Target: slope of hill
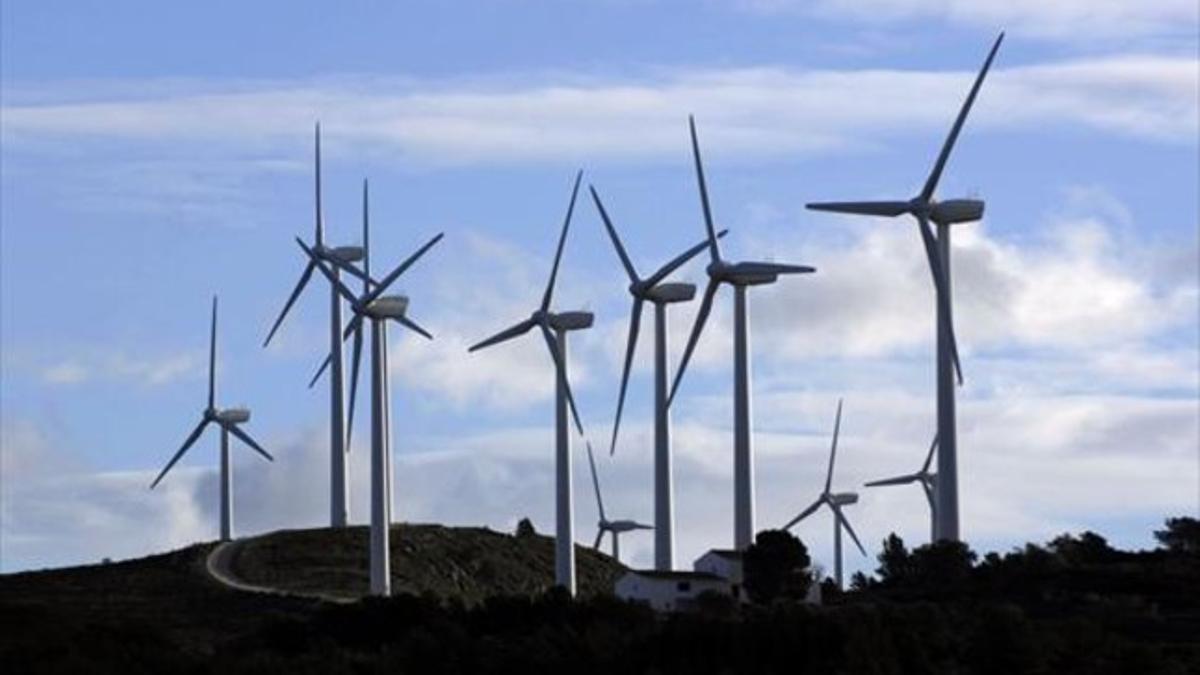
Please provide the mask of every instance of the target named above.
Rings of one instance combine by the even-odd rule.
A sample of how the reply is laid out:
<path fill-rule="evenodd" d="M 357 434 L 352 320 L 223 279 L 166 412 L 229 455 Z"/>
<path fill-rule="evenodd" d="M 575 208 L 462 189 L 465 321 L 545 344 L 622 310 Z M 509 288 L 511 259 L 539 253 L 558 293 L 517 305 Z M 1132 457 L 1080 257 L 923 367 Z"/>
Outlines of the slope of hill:
<path fill-rule="evenodd" d="M 404 524 L 391 527 L 392 592 L 453 598 L 472 605 L 495 595 L 530 595 L 544 591 L 553 584 L 554 540 L 540 535 L 512 536 L 484 528 L 448 527 L 426 524 Z M 351 598 L 360 597 L 368 591 L 368 527 L 352 527 L 338 530 L 322 529 L 280 531 L 239 542 L 230 564 L 232 573 L 240 580 L 253 585 L 301 593 L 314 593 Z M 578 592 L 582 598 L 608 592 L 625 568 L 608 556 L 576 546 Z"/>

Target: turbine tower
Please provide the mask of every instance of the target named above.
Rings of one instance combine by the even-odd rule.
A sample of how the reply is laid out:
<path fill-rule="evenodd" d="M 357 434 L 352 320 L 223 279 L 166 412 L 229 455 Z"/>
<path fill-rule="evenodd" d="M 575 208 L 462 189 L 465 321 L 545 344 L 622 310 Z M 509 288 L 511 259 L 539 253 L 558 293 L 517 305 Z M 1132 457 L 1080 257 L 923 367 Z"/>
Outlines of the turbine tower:
<path fill-rule="evenodd" d="M 938 439 L 935 435 L 921 469 L 917 472 L 900 476 L 867 482 L 865 486 L 870 487 L 898 485 L 917 483 L 921 485 L 929 505 L 931 518 L 931 542 L 937 542 L 937 509 L 936 494 L 937 486 L 936 473 L 930 471 L 931 462 L 938 445 Z"/>
<path fill-rule="evenodd" d="M 592 448 L 590 443 L 586 443 L 588 457 L 592 480 L 596 496 L 599 514 L 598 531 L 593 546 L 593 550 L 599 550 L 603 537 L 606 532 L 611 535 L 612 545 L 612 558 L 620 563 L 619 550 L 619 537 L 621 533 L 639 530 L 654 529 L 654 526 L 643 524 L 633 520 L 608 520 L 605 513 L 598 477 L 594 461 Z"/>
<path fill-rule="evenodd" d="M 939 477 L 936 538 L 958 542 L 960 536 L 958 497 L 956 415 L 955 406 L 955 378 L 960 386 L 962 377 L 952 319 L 950 245 L 950 225 L 975 221 L 983 216 L 984 202 L 973 199 L 935 200 L 934 194 L 953 147 L 1004 37 L 1002 32 L 995 41 L 963 104 L 920 193 L 908 201 L 809 203 L 807 207 L 814 210 L 887 217 L 908 214 L 916 218 L 936 292 L 937 373 L 937 432 L 940 443 L 937 472 Z M 936 225 L 936 235 L 930 228 L 930 221 Z"/>
<path fill-rule="evenodd" d="M 712 308 L 716 292 L 722 283 L 734 287 L 735 297 L 734 353 L 734 547 L 743 550 L 752 543 L 755 533 L 753 455 L 751 432 L 750 357 L 749 315 L 747 289 L 751 286 L 774 283 L 779 275 L 815 272 L 814 267 L 767 262 L 729 262 L 722 258 L 713 222 L 693 118 L 689 117 L 693 154 L 707 234 L 710 262 L 706 269 L 709 279 L 681 364 L 676 373 L 667 405 L 674 399 L 689 361 Z"/>
<path fill-rule="evenodd" d="M 667 360 L 668 339 L 667 330 L 667 304 L 690 301 L 695 295 L 696 285 L 687 283 L 664 283 L 663 279 L 708 247 L 706 239 L 664 265 L 646 279 L 639 277 L 594 187 L 589 186 L 589 190 L 619 257 L 630 279 L 629 291 L 633 298 L 627 347 L 609 455 L 615 451 L 630 371 L 639 333 L 644 301 L 652 302 L 655 312 L 655 366 L 654 383 L 655 445 L 654 460 L 655 512 L 655 570 L 670 571 L 674 566 L 674 520 L 673 479 L 669 408 L 667 404 L 668 371 Z M 717 236 L 722 238 L 728 231 L 723 229 Z"/>
<path fill-rule="evenodd" d="M 572 476 L 568 420 L 568 408 L 577 430 L 583 437 L 583 429 L 569 384 L 567 373 L 567 336 L 569 332 L 589 328 L 594 320 L 593 313 L 580 311 L 568 312 L 552 312 L 550 308 L 556 279 L 582 175 L 581 170 L 576 176 L 569 204 L 562 227 L 550 276 L 540 305 L 528 318 L 470 347 L 468 351 L 473 352 L 506 341 L 524 334 L 536 327 L 540 330 L 556 369 L 556 452 L 555 456 L 556 476 L 556 531 L 555 574 L 556 584 L 563 587 L 573 596 L 576 590 L 573 524 Z"/>
<path fill-rule="evenodd" d="M 340 348 L 342 324 L 342 301 L 336 288 L 331 284 L 329 333 L 331 346 L 330 405 L 330 523 L 332 527 L 344 527 L 348 524 L 350 496 L 346 456 L 348 446 L 345 429 L 344 383 L 343 355 Z M 322 199 L 321 174 L 320 124 L 315 128 L 315 226 L 313 250 L 318 261 L 326 261 L 332 265 L 335 280 L 341 270 L 360 277 L 365 276 L 351 265 L 364 257 L 364 248 L 356 246 L 330 247 L 325 244 Z M 264 348 L 268 345 L 312 276 L 316 263 L 311 261 L 305 267 L 297 283 L 263 343 Z"/>
<path fill-rule="evenodd" d="M 274 459 L 252 437 L 237 426 L 250 420 L 250 410 L 244 407 L 221 409 L 216 408 L 216 382 L 215 369 L 216 353 L 217 297 L 214 295 L 212 304 L 208 390 L 207 404 L 202 413 L 201 420 L 150 486 L 153 490 L 169 471 L 195 442 L 210 423 L 215 423 L 221 428 L 220 447 L 221 468 L 220 479 L 220 541 L 230 541 L 233 536 L 232 468 L 229 450 L 229 437 L 231 433 L 269 461 Z"/>
<path fill-rule="evenodd" d="M 865 556 L 866 552 L 846 517 L 842 512 L 842 507 L 858 502 L 858 496 L 855 492 L 836 493 L 830 492 L 842 411 L 842 401 L 839 399 L 827 474 L 827 479 L 822 493 L 813 503 L 785 525 L 783 529 L 788 530 L 823 506 L 827 506 L 833 512 L 835 571 L 835 581 L 840 590 L 843 586 L 843 561 L 841 532 L 843 528 L 848 532 L 861 553 Z"/>
<path fill-rule="evenodd" d="M 347 336 L 361 332 L 364 320 L 370 320 L 371 338 L 372 425 L 370 548 L 370 592 L 374 595 L 391 595 L 390 572 L 390 541 L 389 530 L 392 518 L 391 417 L 386 321 L 393 320 L 428 339 L 433 336 L 407 316 L 408 298 L 402 295 L 383 295 L 387 288 L 442 238 L 443 234 L 439 233 L 386 276 L 372 289 L 356 297 L 318 255 L 300 239 L 295 239 L 317 268 L 350 304 L 354 316 L 344 330 Z M 333 351 L 341 351 L 340 342 Z"/>

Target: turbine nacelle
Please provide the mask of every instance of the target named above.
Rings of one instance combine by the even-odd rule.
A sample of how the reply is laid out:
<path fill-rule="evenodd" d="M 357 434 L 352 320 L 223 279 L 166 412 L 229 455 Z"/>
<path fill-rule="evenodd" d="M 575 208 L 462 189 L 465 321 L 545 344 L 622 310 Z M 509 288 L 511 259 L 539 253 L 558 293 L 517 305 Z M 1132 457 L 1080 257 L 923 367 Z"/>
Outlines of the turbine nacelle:
<path fill-rule="evenodd" d="M 610 531 L 616 533 L 621 533 L 638 530 L 649 529 L 653 529 L 653 526 L 644 524 L 631 520 L 626 519 L 622 520 L 607 521 L 603 520 L 599 521 L 599 525 L 600 529 Z"/>
<path fill-rule="evenodd" d="M 942 201 L 936 201 L 931 203 L 928 210 L 928 219 L 935 223 L 948 225 L 958 223 L 972 222 L 981 220 L 984 212 L 985 205 L 984 201 L 975 199 L 953 199 Z"/>
<path fill-rule="evenodd" d="M 241 424 L 249 421 L 251 417 L 251 412 L 248 408 L 242 407 L 234 407 L 215 411 L 212 416 L 215 420 L 224 424 Z"/>
<path fill-rule="evenodd" d="M 674 303 L 691 301 L 696 295 L 696 285 L 688 283 L 669 282 L 667 283 L 660 283 L 648 289 L 637 289 L 632 284 L 630 289 L 635 295 L 656 303 Z"/>
<path fill-rule="evenodd" d="M 367 304 L 364 313 L 370 317 L 376 319 L 398 319 L 404 317 L 409 304 L 409 300 L 407 296 L 399 295 L 388 295 L 376 299 Z"/>
<path fill-rule="evenodd" d="M 834 506 L 843 506 L 857 503 L 859 497 L 857 493 L 851 492 L 847 492 L 845 493 L 836 493 L 827 495 L 827 499 L 830 504 Z"/>
<path fill-rule="evenodd" d="M 364 247 L 360 246 L 341 246 L 333 248 L 325 248 L 324 257 L 335 259 L 339 262 L 344 263 L 352 263 L 361 261 L 364 257 Z"/>
<path fill-rule="evenodd" d="M 538 312 L 533 316 L 540 321 L 544 319 L 547 325 L 553 329 L 567 331 L 586 329 L 592 327 L 594 320 L 594 314 L 586 311 L 568 311 L 566 312 Z"/>
<path fill-rule="evenodd" d="M 706 267 L 706 271 L 711 279 L 735 285 L 746 286 L 770 284 L 776 282 L 779 275 L 752 269 L 747 269 L 744 264 L 727 262 L 723 260 L 717 260 L 712 262 Z"/>

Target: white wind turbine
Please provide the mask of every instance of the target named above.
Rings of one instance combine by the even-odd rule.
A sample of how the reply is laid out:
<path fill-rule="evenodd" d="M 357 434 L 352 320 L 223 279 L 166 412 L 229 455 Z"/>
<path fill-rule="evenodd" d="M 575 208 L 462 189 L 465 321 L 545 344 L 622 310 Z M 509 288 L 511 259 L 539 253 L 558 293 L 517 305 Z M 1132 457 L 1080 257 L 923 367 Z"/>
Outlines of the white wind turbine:
<path fill-rule="evenodd" d="M 808 209 L 844 213 L 890 217 L 908 214 L 916 219 L 936 291 L 937 375 L 937 432 L 940 443 L 938 462 L 939 487 L 937 491 L 938 515 L 935 538 L 956 541 L 960 538 L 958 499 L 955 377 L 961 386 L 962 377 L 952 319 L 950 245 L 950 225 L 975 221 L 983 216 L 984 202 L 974 199 L 935 200 L 934 194 L 947 161 L 968 114 L 1004 37 L 1002 32 L 997 38 L 967 96 L 920 193 L 908 201 L 809 203 Z M 930 227 L 930 221 L 937 226 L 936 236 Z"/>
<path fill-rule="evenodd" d="M 846 517 L 842 512 L 842 507 L 858 502 L 858 496 L 855 492 L 833 493 L 831 489 L 832 479 L 839 433 L 842 408 L 842 401 L 839 399 L 827 473 L 827 477 L 823 491 L 815 501 L 785 525 L 783 529 L 788 530 L 823 506 L 827 506 L 833 512 L 835 571 L 835 578 L 838 588 L 843 588 L 843 561 L 841 532 L 843 528 L 848 532 L 861 553 L 865 556 L 866 552 Z"/>
<path fill-rule="evenodd" d="M 229 435 L 234 435 L 269 461 L 274 459 L 253 438 L 237 426 L 250 420 L 250 410 L 243 407 L 220 409 L 216 408 L 216 378 L 215 374 L 217 311 L 217 297 L 213 296 L 212 306 L 208 390 L 207 404 L 202 413 L 202 418 L 175 454 L 150 485 L 150 489 L 154 489 L 168 472 L 195 442 L 210 423 L 215 423 L 221 428 L 220 447 L 221 472 L 220 477 L 220 541 L 230 541 L 233 535 L 232 471 L 229 449 Z"/>
<path fill-rule="evenodd" d="M 341 349 L 342 301 L 335 287 L 330 285 L 330 335 L 331 355 L 327 362 L 331 365 L 330 384 L 330 522 L 332 527 L 344 527 L 348 524 L 350 496 L 346 454 L 349 448 L 345 422 L 343 353 Z M 315 196 L 316 212 L 314 242 L 312 248 L 317 260 L 330 263 L 335 280 L 341 271 L 365 278 L 352 264 L 364 258 L 365 247 L 354 246 L 330 247 L 325 244 L 322 199 L 321 174 L 320 124 L 315 129 Z M 315 262 L 309 261 L 264 342 L 264 348 L 268 345 L 293 305 L 308 283 L 316 266 Z M 313 386 L 320 374 L 320 369 L 308 386 Z"/>
<path fill-rule="evenodd" d="M 392 519 L 391 413 L 386 324 L 389 318 L 430 340 L 431 335 L 406 315 L 410 299 L 402 295 L 383 295 L 387 288 L 442 238 L 440 232 L 369 290 L 356 297 L 303 241 L 297 238 L 297 242 L 321 272 L 349 303 L 354 315 L 344 331 L 345 336 L 360 333 L 365 319 L 370 321 L 371 333 L 372 429 L 370 550 L 370 592 L 374 595 L 391 595 L 389 529 Z M 342 348 L 339 342 L 335 352 Z"/>
<path fill-rule="evenodd" d="M 938 437 L 935 435 L 921 469 L 917 472 L 896 477 L 877 480 L 865 483 L 867 487 L 899 485 L 914 483 L 920 484 L 928 502 L 931 516 L 931 542 L 937 541 L 937 502 L 936 498 L 937 482 L 937 474 L 930 471 L 931 463 L 938 444 Z"/>
<path fill-rule="evenodd" d="M 615 450 L 629 377 L 639 332 L 644 301 L 652 302 L 655 312 L 655 371 L 654 375 L 655 449 L 654 455 L 655 545 L 655 570 L 668 571 L 674 568 L 674 525 L 673 480 L 669 408 L 667 401 L 669 373 L 667 363 L 668 335 L 666 310 L 668 304 L 689 301 L 695 296 L 696 285 L 688 283 L 663 283 L 666 277 L 708 247 L 707 239 L 671 260 L 645 279 L 640 278 L 621 241 L 594 187 L 588 187 L 616 251 L 630 279 L 629 291 L 633 298 L 628 340 L 610 449 L 610 456 Z M 728 230 L 723 230 L 716 235 L 722 238 Z"/>
<path fill-rule="evenodd" d="M 731 285 L 735 290 L 734 327 L 734 547 L 743 550 L 754 541 L 755 517 L 750 378 L 750 346 L 747 287 L 774 283 L 781 274 L 814 273 L 814 267 L 767 262 L 729 262 L 722 258 L 712 217 L 695 128 L 694 120 L 689 117 L 692 146 L 711 259 L 706 269 L 709 279 L 694 325 L 668 399 L 668 406 L 674 398 L 688 363 L 712 308 L 716 292 L 721 284 Z"/>
<path fill-rule="evenodd" d="M 597 534 L 593 546 L 593 550 L 598 550 L 606 532 L 611 535 L 612 545 L 612 558 L 620 563 L 619 548 L 619 537 L 621 533 L 639 530 L 654 529 L 654 526 L 643 524 L 636 521 L 627 519 L 608 521 L 604 508 L 600 486 L 594 460 L 591 444 L 587 443 L 586 445 L 592 479 L 597 501 L 599 517 Z"/>
<path fill-rule="evenodd" d="M 535 328 L 540 330 L 556 369 L 556 451 L 555 455 L 556 477 L 556 496 L 555 581 L 573 596 L 576 590 L 573 521 L 572 475 L 568 415 L 568 410 L 580 435 L 583 429 L 567 377 L 567 332 L 589 328 L 595 319 L 592 313 L 582 311 L 552 312 L 550 308 L 556 279 L 582 175 L 581 170 L 576 176 L 569 204 L 562 227 L 550 276 L 540 305 L 528 318 L 470 347 L 468 351 L 473 352 L 520 336 Z"/>

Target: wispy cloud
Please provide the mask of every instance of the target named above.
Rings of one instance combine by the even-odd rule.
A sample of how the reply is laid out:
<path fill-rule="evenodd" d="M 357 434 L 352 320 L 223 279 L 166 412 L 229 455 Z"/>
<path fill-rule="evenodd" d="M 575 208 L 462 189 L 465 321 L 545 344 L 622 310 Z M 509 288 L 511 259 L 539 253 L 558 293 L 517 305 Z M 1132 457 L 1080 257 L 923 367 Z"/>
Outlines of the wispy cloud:
<path fill-rule="evenodd" d="M 40 370 L 41 381 L 51 385 L 73 385 L 95 380 L 129 382 L 146 386 L 161 386 L 175 382 L 182 378 L 201 372 L 206 359 L 199 353 L 187 352 L 154 356 L 150 355 L 131 356 L 123 352 L 102 353 L 94 352 L 89 356 L 83 357 L 75 356 L 43 366 Z"/>

